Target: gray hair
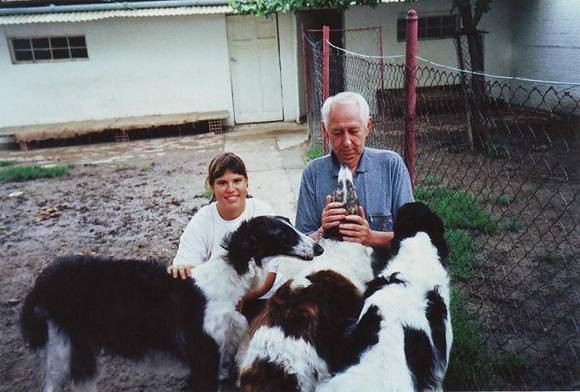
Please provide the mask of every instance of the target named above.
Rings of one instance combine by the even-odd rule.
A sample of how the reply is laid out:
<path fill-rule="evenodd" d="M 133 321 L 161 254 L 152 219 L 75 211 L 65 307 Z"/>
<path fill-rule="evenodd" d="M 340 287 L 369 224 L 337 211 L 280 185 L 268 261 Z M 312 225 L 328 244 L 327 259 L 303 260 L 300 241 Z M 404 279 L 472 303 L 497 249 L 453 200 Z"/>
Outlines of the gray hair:
<path fill-rule="evenodd" d="M 323 105 L 321 110 L 322 120 L 325 126 L 328 127 L 329 123 L 330 112 L 333 106 L 338 103 L 344 103 L 349 102 L 356 103 L 358 106 L 362 123 L 366 124 L 369 118 L 370 111 L 369 106 L 367 102 L 364 97 L 360 94 L 355 92 L 342 92 L 327 98 Z"/>

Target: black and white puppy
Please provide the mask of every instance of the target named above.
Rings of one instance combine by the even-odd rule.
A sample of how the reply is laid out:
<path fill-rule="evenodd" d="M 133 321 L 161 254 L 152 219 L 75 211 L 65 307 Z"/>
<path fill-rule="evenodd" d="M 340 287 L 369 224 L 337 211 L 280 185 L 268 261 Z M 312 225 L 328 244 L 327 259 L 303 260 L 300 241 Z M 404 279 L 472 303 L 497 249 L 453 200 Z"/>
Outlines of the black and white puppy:
<path fill-rule="evenodd" d="M 447 368 L 452 341 L 451 317 L 449 311 L 450 296 L 449 277 L 446 268 L 447 248 L 444 236 L 443 222 L 423 203 L 408 203 L 399 210 L 394 229 L 395 235 L 392 245 L 394 256 L 379 276 L 367 285 L 363 310 L 344 350 L 345 369 L 320 386 L 316 391 L 352 391 L 363 387 L 365 391 L 385 391 L 440 390 Z"/>
<path fill-rule="evenodd" d="M 216 391 L 219 379 L 227 376 L 237 346 L 247 327 L 247 320 L 235 310 L 235 304 L 249 289 L 256 275 L 260 273 L 263 261 L 270 257 L 285 255 L 310 260 L 324 252 L 322 248 L 307 236 L 297 231 L 284 217 L 260 216 L 243 223 L 238 229 L 225 239 L 222 245 L 228 252 L 222 257 L 217 257 L 195 268 L 191 280 L 174 279 L 167 275 L 164 264 L 129 259 L 117 260 L 105 257 L 73 256 L 59 258 L 42 272 L 25 300 L 21 315 L 21 329 L 24 338 L 33 349 L 44 348 L 46 356 L 45 391 L 59 389 L 71 381 L 73 390 L 96 390 L 96 358 L 101 349 L 131 359 L 141 359 L 150 352 L 168 353 L 187 365 L 190 371 L 191 389 L 197 391 Z"/>

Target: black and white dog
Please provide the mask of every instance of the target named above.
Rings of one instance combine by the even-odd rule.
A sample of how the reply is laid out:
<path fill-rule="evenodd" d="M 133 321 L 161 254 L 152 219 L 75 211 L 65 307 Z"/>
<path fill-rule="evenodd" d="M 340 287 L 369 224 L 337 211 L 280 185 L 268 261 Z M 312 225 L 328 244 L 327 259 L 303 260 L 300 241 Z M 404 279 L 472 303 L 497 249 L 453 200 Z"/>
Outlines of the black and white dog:
<path fill-rule="evenodd" d="M 310 238 L 294 229 L 284 217 L 261 216 L 245 222 L 222 243 L 227 252 L 222 258 L 215 258 L 195 268 L 192 272 L 192 280 L 173 279 L 165 272 L 165 266 L 160 263 L 86 256 L 74 256 L 59 258 L 42 272 L 25 300 L 21 315 L 21 328 L 24 339 L 34 348 L 44 348 L 46 356 L 45 391 L 60 389 L 71 380 L 73 389 L 96 390 L 96 358 L 102 348 L 114 354 L 133 359 L 140 359 L 152 352 L 168 353 L 187 365 L 190 370 L 191 388 L 196 391 L 216 391 L 218 386 L 218 379 L 227 375 L 239 342 L 247 327 L 246 319 L 235 310 L 235 303 L 249 290 L 254 279 L 261 271 L 262 263 L 266 258 L 283 255 L 309 260 L 322 253 L 323 249 Z"/>
<path fill-rule="evenodd" d="M 357 317 L 363 305 L 361 293 L 349 280 L 334 271 L 324 270 L 306 276 L 307 285 L 296 287 L 295 282 L 290 281 L 278 289 L 269 301 L 264 311 L 251 325 L 252 337 L 240 360 L 240 391 L 245 392 L 256 392 L 311 391 L 335 369 L 335 361 L 343 349 L 344 331 Z"/>
<path fill-rule="evenodd" d="M 444 236 L 443 222 L 423 203 L 408 203 L 399 210 L 394 230 L 395 236 L 392 245 L 394 256 L 380 275 L 367 285 L 364 307 L 357 323 L 344 347 L 345 369 L 317 388 L 320 392 L 351 391 L 362 388 L 366 391 L 385 391 L 440 390 L 447 368 L 452 341 L 451 317 L 449 311 L 450 296 L 449 277 L 446 268 L 448 251 Z"/>

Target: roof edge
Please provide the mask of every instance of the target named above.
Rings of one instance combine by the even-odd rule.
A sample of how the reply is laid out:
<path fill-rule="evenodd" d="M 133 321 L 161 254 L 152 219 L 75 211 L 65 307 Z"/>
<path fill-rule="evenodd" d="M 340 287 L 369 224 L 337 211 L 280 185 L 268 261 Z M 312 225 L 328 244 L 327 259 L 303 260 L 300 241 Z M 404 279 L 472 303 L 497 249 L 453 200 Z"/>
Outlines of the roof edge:
<path fill-rule="evenodd" d="M 46 14 L 89 11 L 127 10 L 158 8 L 170 8 L 200 6 L 221 6 L 228 5 L 227 0 L 156 0 L 154 1 L 122 2 L 85 4 L 65 5 L 52 5 L 35 7 L 7 8 L 0 8 L 0 16 L 17 15 Z"/>

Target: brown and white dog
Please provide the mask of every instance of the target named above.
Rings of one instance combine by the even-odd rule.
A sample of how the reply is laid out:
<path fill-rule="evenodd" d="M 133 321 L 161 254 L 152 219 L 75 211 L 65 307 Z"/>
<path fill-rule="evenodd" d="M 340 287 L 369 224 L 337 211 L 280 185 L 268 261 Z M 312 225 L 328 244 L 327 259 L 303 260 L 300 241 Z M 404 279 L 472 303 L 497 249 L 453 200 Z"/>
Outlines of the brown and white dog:
<path fill-rule="evenodd" d="M 328 377 L 340 365 L 336 361 L 343 347 L 345 331 L 358 315 L 362 306 L 362 294 L 348 279 L 333 271 L 325 270 L 307 276 L 300 286 L 291 280 L 282 286 L 269 301 L 265 310 L 251 325 L 251 338 L 240 359 L 240 390 L 246 392 L 271 391 L 313 391 L 320 382 Z"/>

